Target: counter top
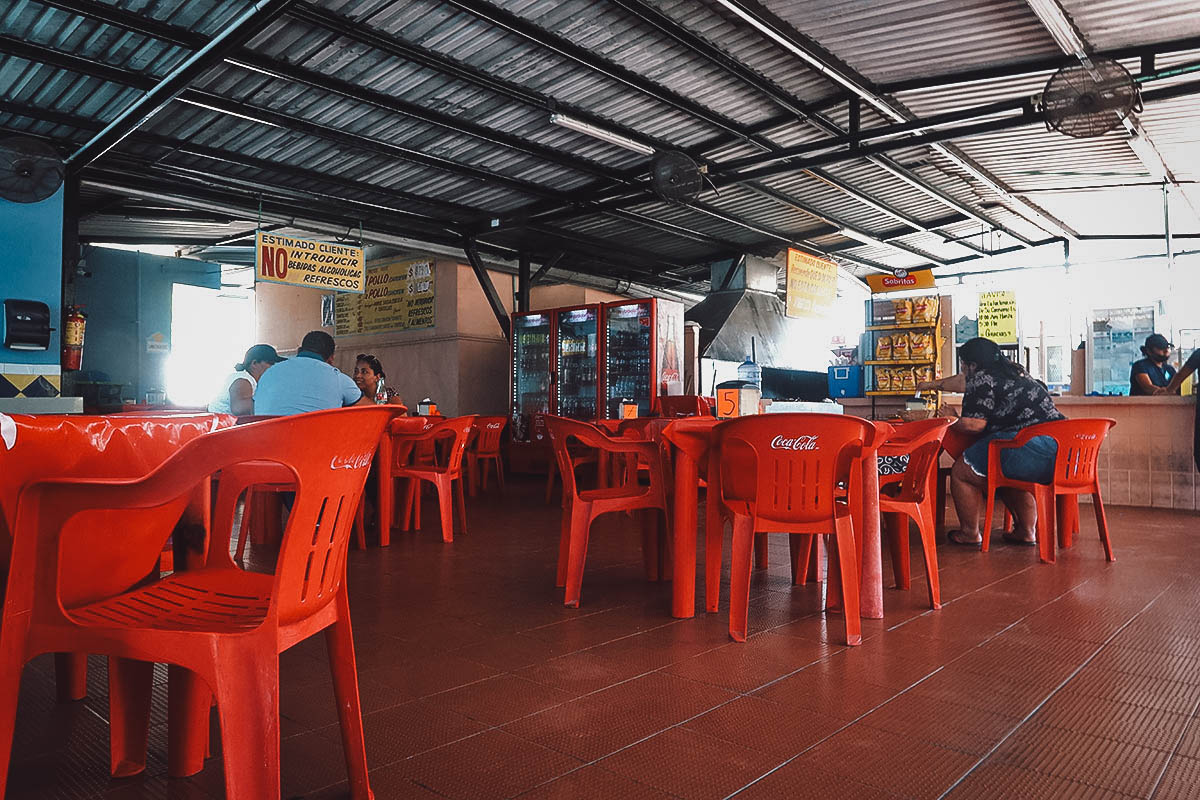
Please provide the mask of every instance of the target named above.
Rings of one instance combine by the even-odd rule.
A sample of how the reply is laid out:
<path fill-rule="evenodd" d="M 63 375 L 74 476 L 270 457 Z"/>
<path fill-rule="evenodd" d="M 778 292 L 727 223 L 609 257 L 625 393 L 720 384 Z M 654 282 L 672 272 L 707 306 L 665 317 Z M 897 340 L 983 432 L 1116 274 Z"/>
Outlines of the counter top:
<path fill-rule="evenodd" d="M 1150 405 L 1157 406 L 1192 406 L 1196 401 L 1196 397 L 1191 395 L 1185 397 L 1181 396 L 1098 396 L 1076 395 L 1051 396 L 1056 406 L 1083 405 L 1138 406 Z M 962 394 L 943 394 L 943 402 L 954 407 L 962 404 Z"/>

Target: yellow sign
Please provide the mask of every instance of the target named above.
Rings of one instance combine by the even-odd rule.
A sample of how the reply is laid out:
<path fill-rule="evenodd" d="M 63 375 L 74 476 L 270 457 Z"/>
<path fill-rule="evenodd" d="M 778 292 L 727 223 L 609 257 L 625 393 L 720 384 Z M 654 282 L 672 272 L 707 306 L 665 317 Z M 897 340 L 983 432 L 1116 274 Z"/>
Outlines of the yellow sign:
<path fill-rule="evenodd" d="M 866 280 L 873 293 L 881 293 L 901 291 L 913 289 L 929 289 L 935 287 L 935 279 L 930 269 L 922 269 L 910 272 L 901 270 L 902 274 L 867 274 Z"/>
<path fill-rule="evenodd" d="M 1015 294 L 1010 291 L 991 292 L 980 293 L 978 308 L 978 335 L 999 344 L 1018 344 Z"/>
<path fill-rule="evenodd" d="M 816 315 L 827 313 L 832 307 L 836 299 L 837 281 L 837 267 L 834 262 L 813 256 L 807 253 L 789 248 L 787 253 L 786 312 L 787 317 L 798 317 Z"/>
<path fill-rule="evenodd" d="M 360 295 L 341 295 L 336 297 L 334 326 L 336 335 L 340 336 L 368 333 L 429 328 L 434 326 L 434 261 L 431 257 L 417 259 L 375 261 L 366 268 L 366 292 Z"/>
<path fill-rule="evenodd" d="M 361 293 L 364 289 L 364 250 L 358 247 L 287 237 L 259 231 L 256 235 L 256 281 L 278 283 L 343 292 Z"/>

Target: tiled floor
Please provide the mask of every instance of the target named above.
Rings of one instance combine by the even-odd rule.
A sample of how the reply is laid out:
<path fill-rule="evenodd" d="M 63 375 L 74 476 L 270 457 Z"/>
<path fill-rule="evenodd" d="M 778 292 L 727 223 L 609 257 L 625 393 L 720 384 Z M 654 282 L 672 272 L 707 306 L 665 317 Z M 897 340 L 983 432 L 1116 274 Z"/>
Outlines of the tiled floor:
<path fill-rule="evenodd" d="M 1200 515 L 1169 511 L 1113 509 L 1110 515 L 1118 563 L 1105 564 L 1090 518 L 1077 544 L 1053 566 L 1038 564 L 1035 550 L 997 544 L 989 554 L 943 545 L 939 551 L 945 608 L 935 613 L 923 608 L 924 580 L 915 575 L 912 592 L 887 591 L 885 619 L 864 621 L 864 644 L 849 651 L 840 645 L 842 619 L 822 616 L 817 588 L 789 586 L 784 536 L 772 544 L 772 568 L 754 576 L 748 643 L 729 641 L 726 612 L 677 621 L 669 617 L 669 584 L 647 584 L 642 577 L 636 527 L 614 517 L 594 529 L 580 610 L 565 609 L 553 585 L 558 511 L 539 502 L 540 483 L 511 485 L 508 497 L 472 501 L 469 533 L 444 546 L 431 508 L 425 533 L 396 535 L 390 548 L 351 553 L 349 574 L 372 783 L 378 798 L 670 798 L 1111 797 L 1200 798 Z M 122 781 L 108 779 L 104 661 L 93 659 L 91 696 L 80 704 L 55 704 L 50 661 L 39 658 L 25 671 L 9 798 L 205 799 L 224 796 L 220 758 L 191 780 L 165 779 L 165 690 L 160 694 L 146 775 Z M 283 771 L 285 797 L 335 798 L 348 796 L 322 637 L 315 637 L 282 657 Z"/>

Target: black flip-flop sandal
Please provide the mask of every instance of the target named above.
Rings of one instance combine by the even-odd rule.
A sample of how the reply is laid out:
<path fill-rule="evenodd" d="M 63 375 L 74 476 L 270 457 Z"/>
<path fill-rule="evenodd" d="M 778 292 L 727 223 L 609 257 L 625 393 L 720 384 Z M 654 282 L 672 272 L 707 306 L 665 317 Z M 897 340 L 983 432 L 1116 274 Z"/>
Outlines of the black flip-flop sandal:
<path fill-rule="evenodd" d="M 1015 535 L 1015 531 L 1003 531 L 1002 536 L 1003 540 L 1009 544 L 1030 547 L 1036 545 L 1036 539 L 1031 540 L 1027 540 L 1020 538 Z"/>
<path fill-rule="evenodd" d="M 974 540 L 968 540 L 964 538 L 965 534 L 961 529 L 954 529 L 947 532 L 947 540 L 953 544 L 961 546 L 966 546 L 981 547 L 982 539 Z"/>

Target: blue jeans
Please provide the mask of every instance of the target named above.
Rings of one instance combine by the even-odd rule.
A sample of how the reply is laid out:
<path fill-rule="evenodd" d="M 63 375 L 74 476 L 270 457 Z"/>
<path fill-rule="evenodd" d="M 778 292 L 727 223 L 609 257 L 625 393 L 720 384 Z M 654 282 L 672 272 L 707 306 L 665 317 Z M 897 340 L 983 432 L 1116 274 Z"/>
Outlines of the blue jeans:
<path fill-rule="evenodd" d="M 1020 481 L 1047 484 L 1052 481 L 1057 451 L 1057 441 L 1051 436 L 1036 436 L 1018 448 L 1002 450 L 1000 456 L 1000 466 L 1004 477 Z M 978 475 L 987 477 L 989 443 L 994 440 L 1012 440 L 1020 431 L 999 431 L 986 434 L 964 450 L 962 456 L 967 465 Z"/>

